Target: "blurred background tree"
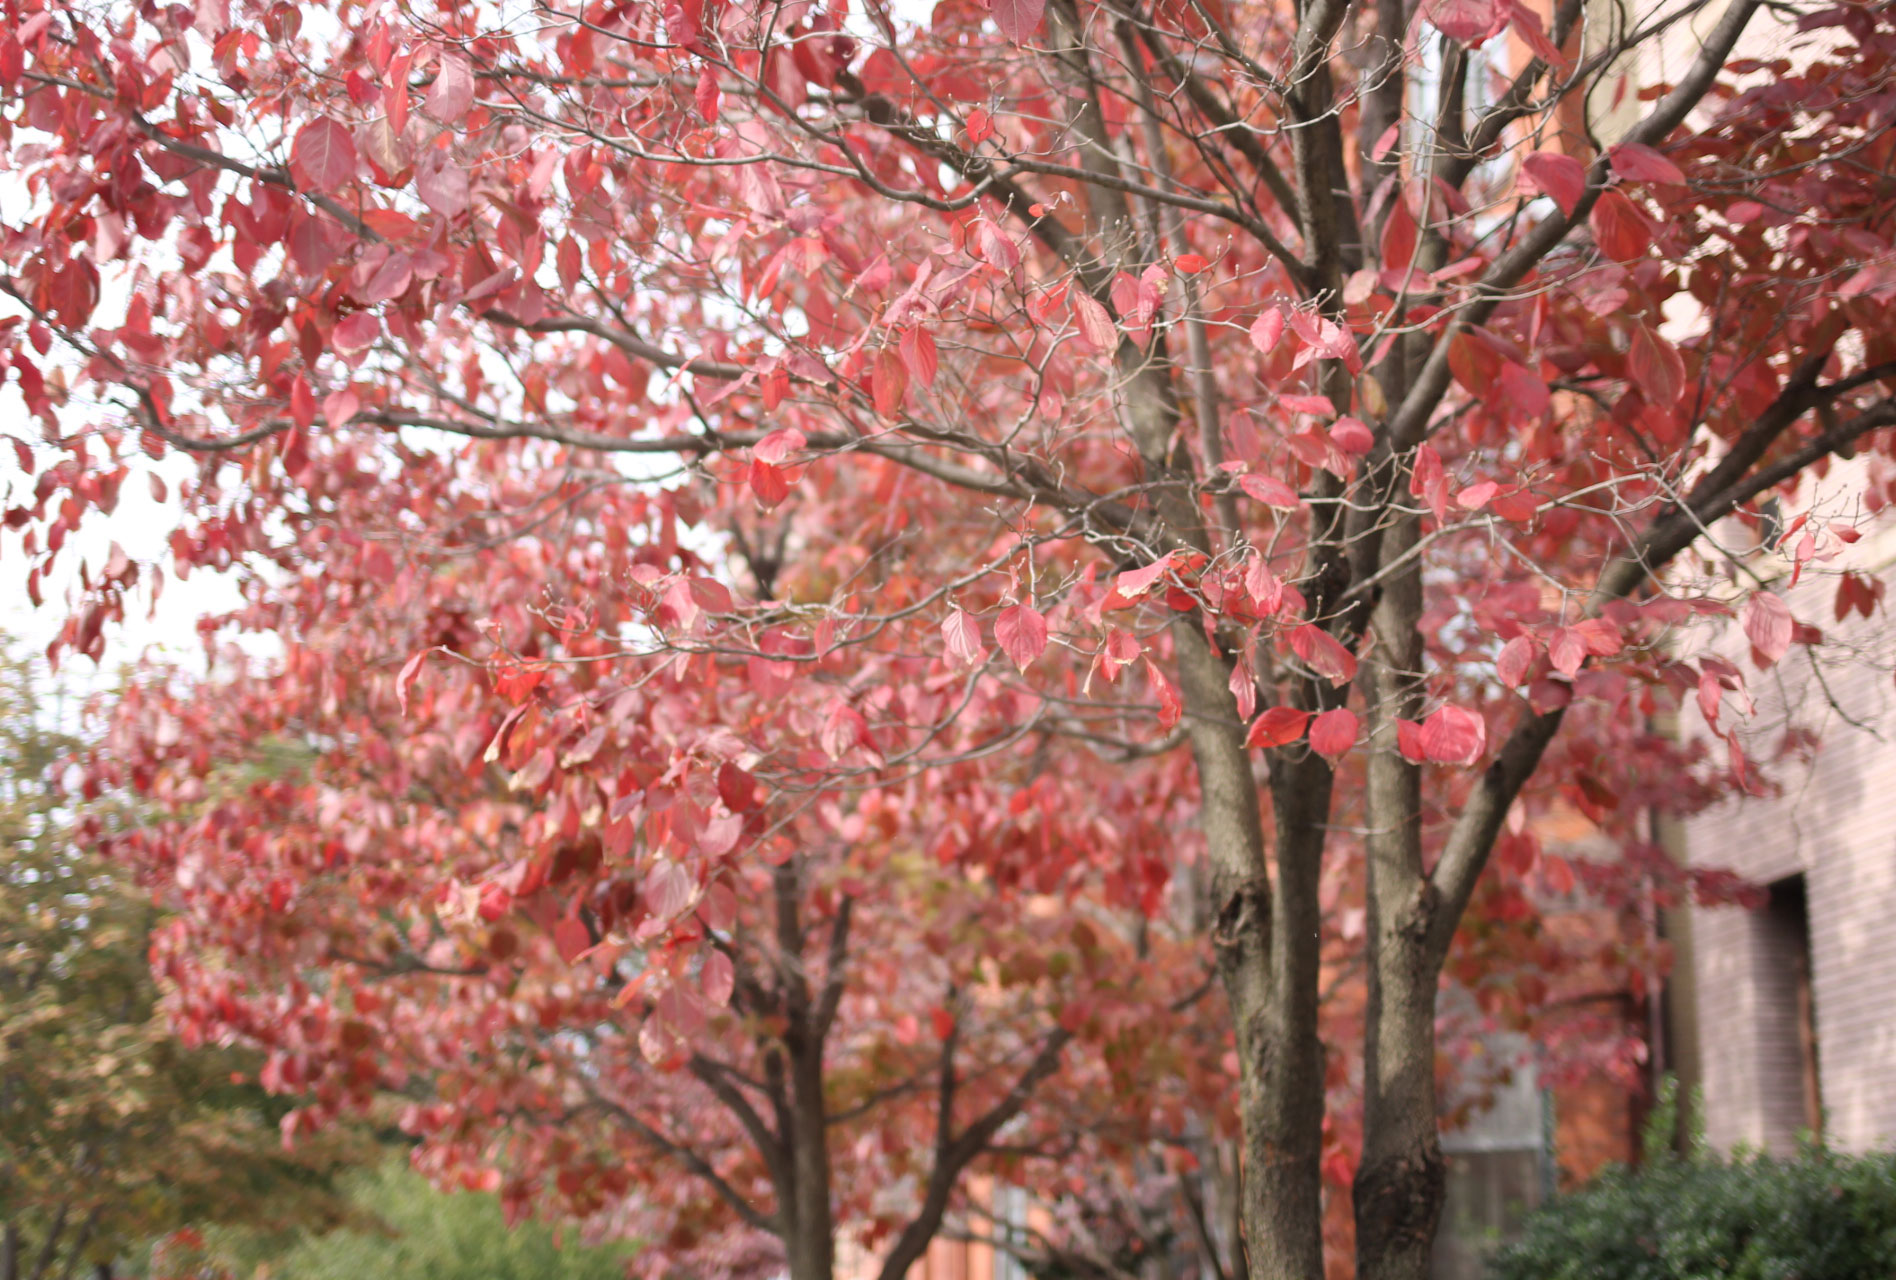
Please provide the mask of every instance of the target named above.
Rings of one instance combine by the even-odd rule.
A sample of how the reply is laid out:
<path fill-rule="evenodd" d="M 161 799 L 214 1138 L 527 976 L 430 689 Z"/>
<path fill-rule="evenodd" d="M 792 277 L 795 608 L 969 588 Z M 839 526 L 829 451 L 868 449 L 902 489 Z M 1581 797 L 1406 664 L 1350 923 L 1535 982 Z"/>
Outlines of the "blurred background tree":
<path fill-rule="evenodd" d="M 61 765 L 75 744 L 39 671 L 0 636 L 0 1280 L 107 1280 L 121 1260 L 144 1253 L 148 1241 L 183 1229 L 224 1222 L 271 1230 L 335 1226 L 360 1215 L 337 1186 L 337 1176 L 379 1153 L 366 1134 L 341 1129 L 286 1144 L 279 1123 L 295 1099 L 272 1097 L 256 1083 L 257 1055 L 219 1046 L 185 1047 L 169 1033 L 146 957 L 159 914 L 123 869 L 109 866 L 67 837 L 75 799 L 60 788 Z M 136 820 L 109 796 L 82 801 L 116 825 Z"/>
<path fill-rule="evenodd" d="M 174 1246 L 164 1251 L 162 1271 L 173 1275 L 198 1270 L 258 1280 L 623 1280 L 635 1248 L 624 1244 L 593 1246 L 582 1243 L 571 1227 L 563 1230 L 531 1219 L 508 1227 L 498 1195 L 481 1191 L 440 1191 L 396 1157 L 380 1165 L 347 1174 L 341 1184 L 357 1214 L 355 1223 L 323 1230 L 307 1224 L 289 1232 L 267 1232 L 254 1227 L 213 1229 L 201 1234 L 194 1249 Z"/>

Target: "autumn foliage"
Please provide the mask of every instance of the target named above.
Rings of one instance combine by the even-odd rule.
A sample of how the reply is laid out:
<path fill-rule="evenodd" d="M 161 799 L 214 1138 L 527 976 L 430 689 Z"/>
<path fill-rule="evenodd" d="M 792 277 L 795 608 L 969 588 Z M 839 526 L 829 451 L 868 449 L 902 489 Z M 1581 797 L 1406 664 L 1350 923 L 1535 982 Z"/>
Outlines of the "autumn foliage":
<path fill-rule="evenodd" d="M 1758 782 L 1738 736 L 1745 676 L 1824 636 L 1712 550 L 1755 551 L 1759 504 L 1776 495 L 1796 513 L 1766 554 L 1803 573 L 1886 504 L 1895 375 L 1890 12 L 1870 5 L 1798 5 L 1775 62 L 1733 60 L 1774 18 L 1747 0 L 1709 16 L 1662 83 L 1633 73 L 1682 15 L 1610 23 L 1585 0 L 1143 4 L 1130 0 L 943 0 L 924 14 L 871 2 L 392 7 L 202 0 L 195 6 L 16 7 L 0 48 L 8 166 L 26 197 L 0 243 L 11 383 L 37 423 L 7 515 L 35 599 L 142 472 L 176 527 L 85 566 L 55 654 L 96 656 L 141 593 L 188 572 L 232 573 L 246 603 L 211 628 L 274 638 L 268 655 L 128 692 L 88 781 L 156 804 L 164 818 L 113 847 L 182 913 L 157 955 L 183 1033 L 266 1045 L 271 1086 L 306 1096 L 299 1129 L 400 1094 L 430 1170 L 662 1245 L 642 1266 L 828 1280 L 841 1237 L 895 1280 L 936 1232 L 977 1217 L 969 1175 L 990 1172 L 1059 1202 L 1153 1177 L 1199 1197 L 1199 1249 L 1262 1277 L 1317 1275 L 1350 1199 L 1361 1275 L 1422 1275 L 1442 1200 L 1435 1089 L 1460 1035 L 1538 1027 L 1575 965 L 1644 975 L 1661 961 L 1652 938 L 1561 940 L 1538 921 L 1576 887 L 1611 905 L 1702 890 L 1655 849 L 1648 821 Z M 1693 631 L 1738 613 L 1751 662 L 1688 655 Z M 1557 851 L 1539 833 L 1577 813 L 1595 843 Z M 1842 575 L 1838 609 L 1880 608 L 1868 578 Z M 1444 974 L 1480 1020 L 1437 1023 Z M 1684 746 L 1667 721 L 1694 706 L 1715 735 Z M 1820 502 L 1805 482 L 1843 454 L 1857 460 Z"/>

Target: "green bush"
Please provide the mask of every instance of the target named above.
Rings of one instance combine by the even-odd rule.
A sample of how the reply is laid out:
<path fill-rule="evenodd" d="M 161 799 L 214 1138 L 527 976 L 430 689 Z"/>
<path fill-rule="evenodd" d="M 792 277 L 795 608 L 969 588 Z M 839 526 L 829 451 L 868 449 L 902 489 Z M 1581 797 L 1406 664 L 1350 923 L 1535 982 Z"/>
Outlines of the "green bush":
<path fill-rule="evenodd" d="M 570 1228 L 562 1240 L 553 1227 L 531 1221 L 509 1228 L 497 1197 L 486 1193 L 436 1191 L 402 1159 L 344 1177 L 344 1188 L 374 1225 L 362 1228 L 270 1234 L 207 1230 L 204 1274 L 220 1274 L 244 1280 L 623 1280 L 635 1250 L 631 1245 L 583 1246 Z"/>
<path fill-rule="evenodd" d="M 1669 1129 L 1669 1108 L 1662 1108 L 1649 1132 L 1647 1152 L 1664 1152 L 1637 1170 L 1615 1168 L 1581 1191 L 1555 1199 L 1529 1218 L 1519 1240 L 1497 1253 L 1489 1265 L 1493 1280 L 1889 1280 L 1896 1275 L 1896 1152 L 1849 1156 L 1809 1143 L 1793 1160 L 1741 1153 L 1728 1160 L 1714 1157 L 1697 1138 L 1686 1156 L 1675 1156 L 1651 1136 Z"/>

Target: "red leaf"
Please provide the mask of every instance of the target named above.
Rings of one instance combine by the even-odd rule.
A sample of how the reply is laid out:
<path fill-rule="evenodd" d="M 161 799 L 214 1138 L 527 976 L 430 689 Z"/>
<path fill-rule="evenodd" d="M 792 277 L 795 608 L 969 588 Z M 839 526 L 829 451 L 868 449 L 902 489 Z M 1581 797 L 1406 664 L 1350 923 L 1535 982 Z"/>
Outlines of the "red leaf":
<path fill-rule="evenodd" d="M 899 414 L 907 388 L 908 369 L 896 351 L 885 348 L 877 356 L 872 381 L 873 400 L 878 417 L 885 421 L 894 421 Z"/>
<path fill-rule="evenodd" d="M 403 716 L 408 714 L 411 689 L 428 654 L 428 650 L 423 650 L 412 655 L 405 663 L 398 674 L 397 687 L 398 700 Z"/>
<path fill-rule="evenodd" d="M 909 372 L 922 386 L 928 387 L 933 385 L 938 371 L 938 360 L 936 344 L 930 330 L 918 325 L 905 330 L 900 341 L 900 350 Z"/>
<path fill-rule="evenodd" d="M 1338 708 L 1319 714 L 1310 726 L 1309 739 L 1312 749 L 1334 762 L 1354 745 L 1358 730 L 1358 719 L 1354 713 L 1346 709 Z"/>
<path fill-rule="evenodd" d="M 1519 688 L 1532 666 L 1536 651 L 1533 641 L 1523 634 L 1507 642 L 1497 660 L 1497 675 L 1505 685 L 1511 688 Z"/>
<path fill-rule="evenodd" d="M 1792 642 L 1794 621 L 1787 604 L 1779 597 L 1767 591 L 1759 591 L 1752 596 L 1744 615 L 1743 626 L 1751 645 L 1767 666 L 1783 659 Z"/>
<path fill-rule="evenodd" d="M 1697 688 L 1697 698 L 1698 706 L 1708 726 L 1716 732 L 1720 713 L 1723 691 L 1722 685 L 1718 677 L 1710 671 L 1703 671 L 1700 676 Z"/>
<path fill-rule="evenodd" d="M 314 420 L 316 408 L 314 395 L 305 378 L 300 374 L 293 380 L 289 402 L 290 415 L 293 422 L 300 428 L 308 428 Z"/>
<path fill-rule="evenodd" d="M 340 123 L 326 116 L 308 122 L 298 134 L 292 149 L 292 162 L 306 183 L 324 192 L 333 191 L 354 176 L 357 164 L 357 153 L 349 131 Z"/>
<path fill-rule="evenodd" d="M 1616 191 L 1607 191 L 1600 196 L 1589 217 L 1595 240 L 1603 254 L 1616 261 L 1625 262 L 1644 255 L 1651 244 L 1650 229 L 1643 215 L 1627 198 Z"/>
<path fill-rule="evenodd" d="M 1148 677 L 1159 703 L 1159 723 L 1162 730 L 1169 731 L 1180 721 L 1183 708 L 1178 691 L 1148 656 L 1146 663 Z"/>
<path fill-rule="evenodd" d="M 382 331 L 379 317 L 373 312 L 359 311 L 351 314 L 337 324 L 331 336 L 332 343 L 340 350 L 351 351 L 363 349 L 375 341 Z"/>
<path fill-rule="evenodd" d="M 1571 216 L 1585 191 L 1587 183 L 1585 169 L 1577 159 L 1564 154 L 1553 152 L 1537 152 L 1529 155 L 1522 161 L 1522 171 L 1541 192 L 1552 198 L 1564 214 Z"/>
<path fill-rule="evenodd" d="M 556 948 L 562 960 L 569 965 L 593 945 L 589 930 L 583 922 L 573 917 L 565 917 L 554 926 L 552 937 Z"/>
<path fill-rule="evenodd" d="M 1328 433 L 1332 443 L 1345 454 L 1354 457 L 1362 457 L 1371 452 L 1374 446 L 1374 437 L 1369 428 L 1360 420 L 1354 417 L 1343 417 L 1333 424 Z"/>
<path fill-rule="evenodd" d="M 703 70 L 694 92 L 694 99 L 700 113 L 707 122 L 714 122 L 718 119 L 720 100 L 720 89 L 715 69 L 708 64 Z"/>
<path fill-rule="evenodd" d="M 1174 261 L 1175 268 L 1180 275 L 1194 275 L 1203 271 L 1208 264 L 1204 256 L 1194 253 L 1180 254 Z"/>
<path fill-rule="evenodd" d="M 1239 477 L 1239 486 L 1245 494 L 1256 500 L 1272 507 L 1294 509 L 1303 505 L 1302 500 L 1295 491 L 1282 481 L 1273 477 L 1252 473 L 1247 473 Z"/>
<path fill-rule="evenodd" d="M 1627 376 L 1639 389 L 1647 403 L 1658 409 L 1670 409 L 1679 401 L 1686 388 L 1686 372 L 1682 357 L 1671 343 L 1643 323 L 1635 323 L 1627 357 Z"/>
<path fill-rule="evenodd" d="M 782 468 L 754 458 L 751 464 L 748 479 L 749 486 L 760 505 L 767 509 L 776 507 L 788 496 L 789 483 L 786 471 Z"/>
<path fill-rule="evenodd" d="M 1044 13 L 1045 0 L 993 0 L 992 14 L 1003 35 L 1016 44 L 1022 44 L 1037 31 Z"/>
<path fill-rule="evenodd" d="M 1625 645 L 1619 627 L 1606 618 L 1591 618 L 1576 624 L 1572 630 L 1581 640 L 1590 656 L 1609 657 L 1620 653 Z"/>
<path fill-rule="evenodd" d="M 1279 402 L 1282 407 L 1292 413 L 1307 413 L 1327 418 L 1334 416 L 1336 410 L 1330 399 L 1321 395 L 1287 394 L 1279 397 Z"/>
<path fill-rule="evenodd" d="M 1383 269 L 1401 272 L 1410 267 L 1417 244 L 1418 232 L 1417 223 L 1399 189 L 1392 200 L 1381 238 L 1380 249 Z"/>
<path fill-rule="evenodd" d="M 1045 650 L 1048 639 L 1047 625 L 1044 616 L 1029 604 L 1021 603 L 1002 609 L 996 619 L 995 626 L 996 639 L 1001 648 L 1022 672 Z"/>
<path fill-rule="evenodd" d="M 1339 686 L 1354 678 L 1357 665 L 1355 657 L 1335 638 L 1315 625 L 1306 623 L 1298 626 L 1289 635 L 1292 650 L 1318 674 L 1330 680 L 1333 685 Z"/>
<path fill-rule="evenodd" d="M 1428 717 L 1421 725 L 1420 744 L 1426 758 L 1439 763 L 1469 765 L 1479 759 L 1486 747 L 1486 728 L 1484 719 L 1475 712 L 1457 706 L 1444 706 Z"/>
<path fill-rule="evenodd" d="M 755 459 L 774 466 L 781 465 L 793 453 L 805 447 L 807 439 L 803 432 L 794 427 L 784 427 L 771 432 L 758 441 L 752 452 Z"/>
<path fill-rule="evenodd" d="M 1618 175 L 1630 181 L 1672 185 L 1684 185 L 1687 179 L 1678 166 L 1659 152 L 1647 145 L 1636 143 L 1626 143 L 1609 149 L 1610 165 Z"/>
<path fill-rule="evenodd" d="M 1427 762 L 1427 757 L 1421 741 L 1421 725 L 1417 722 L 1406 719 L 1397 719 L 1397 734 L 1398 750 L 1404 759 L 1418 764 Z"/>
<path fill-rule="evenodd" d="M 1247 736 L 1246 745 L 1253 748 L 1270 748 L 1284 745 L 1301 738 L 1311 718 L 1311 713 L 1282 706 L 1268 708 L 1254 721 Z"/>

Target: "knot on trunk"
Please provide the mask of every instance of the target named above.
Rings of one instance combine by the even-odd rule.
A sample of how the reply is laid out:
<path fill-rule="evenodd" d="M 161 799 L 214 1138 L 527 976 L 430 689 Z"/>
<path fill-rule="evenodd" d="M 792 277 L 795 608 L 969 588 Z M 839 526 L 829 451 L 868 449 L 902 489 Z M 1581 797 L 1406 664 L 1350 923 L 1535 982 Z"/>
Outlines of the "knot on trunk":
<path fill-rule="evenodd" d="M 1265 945 L 1270 916 L 1270 885 L 1267 877 L 1257 876 L 1241 881 L 1224 895 L 1211 935 L 1214 947 L 1221 960 L 1233 959 L 1249 947 Z"/>
<path fill-rule="evenodd" d="M 1420 1254 L 1424 1275 L 1430 1248 L 1435 1236 L 1445 1192 L 1445 1160 L 1437 1142 L 1430 1140 L 1424 1149 L 1362 1162 L 1355 1176 L 1353 1187 L 1358 1256 L 1360 1263 L 1391 1262 L 1405 1254 Z M 1390 1275 L 1409 1274 L 1408 1270 L 1398 1265 L 1386 1273 Z M 1381 1269 L 1369 1264 L 1363 1274 L 1374 1276 Z"/>

